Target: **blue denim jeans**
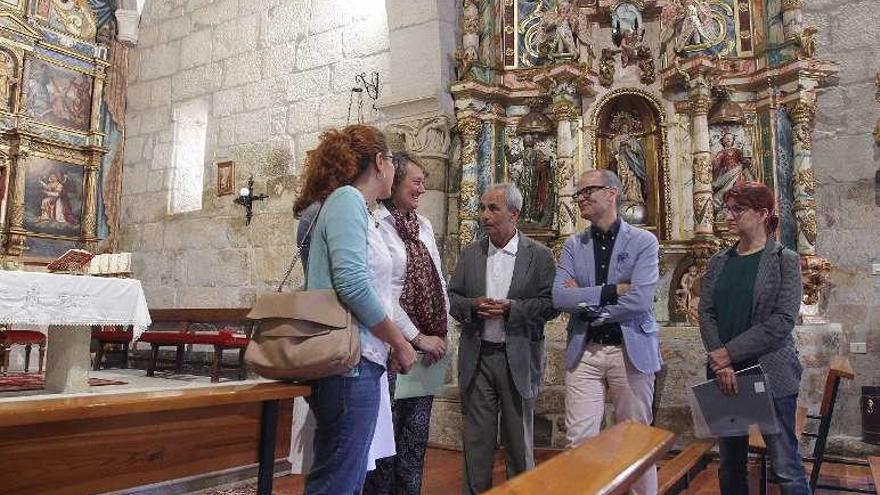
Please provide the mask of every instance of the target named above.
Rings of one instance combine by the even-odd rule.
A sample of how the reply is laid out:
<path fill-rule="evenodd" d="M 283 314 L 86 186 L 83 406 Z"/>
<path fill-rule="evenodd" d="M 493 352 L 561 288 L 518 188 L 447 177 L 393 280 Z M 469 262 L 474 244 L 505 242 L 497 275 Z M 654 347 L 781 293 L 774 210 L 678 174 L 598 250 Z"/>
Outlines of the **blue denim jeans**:
<path fill-rule="evenodd" d="M 311 395 L 306 399 L 317 423 L 313 445 L 314 453 L 314 463 L 306 479 L 304 495 L 356 495 L 360 493 L 366 474 L 368 455 L 377 419 L 380 397 L 380 380 L 384 367 L 362 358 L 358 368 L 358 376 L 336 376 L 320 379 L 311 383 Z"/>
<path fill-rule="evenodd" d="M 811 494 L 795 434 L 795 420 L 797 404 L 797 394 L 774 399 L 774 406 L 781 431 L 777 434 L 764 436 L 767 447 L 767 452 L 773 476 L 778 483 L 782 495 L 807 495 Z M 748 495 L 747 463 L 748 459 L 748 436 L 720 438 L 720 453 L 719 480 L 722 495 Z"/>

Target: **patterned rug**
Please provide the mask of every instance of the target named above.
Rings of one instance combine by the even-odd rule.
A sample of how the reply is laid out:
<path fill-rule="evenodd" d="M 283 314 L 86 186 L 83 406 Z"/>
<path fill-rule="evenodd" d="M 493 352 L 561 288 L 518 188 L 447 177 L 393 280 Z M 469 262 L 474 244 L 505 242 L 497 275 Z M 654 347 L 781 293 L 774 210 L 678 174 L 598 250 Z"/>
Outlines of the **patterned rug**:
<path fill-rule="evenodd" d="M 4 376 L 0 376 L 0 393 L 36 390 L 44 389 L 45 383 L 45 378 L 44 374 L 32 373 L 22 373 L 20 374 L 12 374 Z M 89 386 L 121 385 L 128 383 L 123 381 L 112 380 L 93 378 L 89 378 Z"/>
<path fill-rule="evenodd" d="M 252 484 L 247 484 L 234 487 L 225 488 L 210 490 L 206 491 L 206 495 L 256 495 L 256 485 Z"/>

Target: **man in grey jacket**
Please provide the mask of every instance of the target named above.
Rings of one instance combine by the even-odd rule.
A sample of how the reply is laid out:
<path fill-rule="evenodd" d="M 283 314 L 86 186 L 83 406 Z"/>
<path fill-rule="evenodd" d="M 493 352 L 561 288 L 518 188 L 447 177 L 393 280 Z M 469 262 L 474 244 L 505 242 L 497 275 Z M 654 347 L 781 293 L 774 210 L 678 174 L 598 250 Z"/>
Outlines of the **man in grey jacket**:
<path fill-rule="evenodd" d="M 501 434 L 506 453 L 507 475 L 511 477 L 534 466 L 533 439 L 533 421 L 534 401 L 541 387 L 544 368 L 544 324 L 557 314 L 552 305 L 551 290 L 555 268 L 553 257 L 549 249 L 518 232 L 516 226 L 522 206 L 522 194 L 513 184 L 496 184 L 488 187 L 480 202 L 480 219 L 488 238 L 475 241 L 462 251 L 455 273 L 448 286 L 451 314 L 461 325 L 458 368 L 463 418 L 464 468 L 462 492 L 469 495 L 485 491 L 492 487 L 492 475 L 499 411 L 501 418 Z"/>

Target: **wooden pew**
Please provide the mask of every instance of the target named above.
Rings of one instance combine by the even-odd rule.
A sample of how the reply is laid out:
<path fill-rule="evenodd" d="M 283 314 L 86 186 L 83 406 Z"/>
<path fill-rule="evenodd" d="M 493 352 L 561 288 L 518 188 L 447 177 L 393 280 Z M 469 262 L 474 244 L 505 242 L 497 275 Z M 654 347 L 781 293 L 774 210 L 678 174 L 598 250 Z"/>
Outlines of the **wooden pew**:
<path fill-rule="evenodd" d="M 880 493 L 880 457 L 868 456 L 868 461 L 874 485 L 874 490 L 876 493 Z"/>
<path fill-rule="evenodd" d="M 564 451 L 534 468 L 489 491 L 486 495 L 613 495 L 625 493 L 647 468 L 654 464 L 670 447 L 674 439 L 674 434 L 668 431 L 632 422 L 624 422 L 610 428 L 573 449 Z"/>
<path fill-rule="evenodd" d="M 196 387 L 172 390 L 77 396 L 62 398 L 10 400 L 0 402 L 0 451 L 3 461 L 0 492 L 6 495 L 78 495 L 118 490 L 259 463 L 259 494 L 270 494 L 275 460 L 286 458 L 289 451 L 293 397 L 309 395 L 309 387 L 279 382 L 266 382 Z"/>
<path fill-rule="evenodd" d="M 697 473 L 705 468 L 709 461 L 708 455 L 714 444 L 714 441 L 696 441 L 688 446 L 672 459 L 664 463 L 658 471 L 658 494 L 676 493 L 688 487 L 691 481 Z"/>
<path fill-rule="evenodd" d="M 246 366 L 244 360 L 245 348 L 249 339 L 253 322 L 245 319 L 251 308 L 175 308 L 173 309 L 151 309 L 150 314 L 153 325 L 171 323 L 177 326 L 177 331 L 162 331 L 150 330 L 142 335 L 140 341 L 151 345 L 151 355 L 146 376 L 154 376 L 157 365 L 160 346 L 171 346 L 176 347 L 175 372 L 180 373 L 183 365 L 185 345 L 212 345 L 214 349 L 212 364 L 211 379 L 213 383 L 219 382 L 222 365 L 223 350 L 238 350 L 238 378 L 243 381 L 246 377 Z M 241 323 L 245 328 L 246 338 L 215 332 L 197 332 L 192 328 L 199 323 L 218 324 Z"/>

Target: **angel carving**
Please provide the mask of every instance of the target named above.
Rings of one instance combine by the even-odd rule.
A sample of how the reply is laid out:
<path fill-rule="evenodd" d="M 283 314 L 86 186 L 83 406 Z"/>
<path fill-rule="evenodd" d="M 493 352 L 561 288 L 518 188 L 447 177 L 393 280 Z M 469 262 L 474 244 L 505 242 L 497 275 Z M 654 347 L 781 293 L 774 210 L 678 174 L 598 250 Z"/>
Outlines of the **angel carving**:
<path fill-rule="evenodd" d="M 579 44 L 590 45 L 588 30 L 589 26 L 588 20 L 570 0 L 559 0 L 556 12 L 546 12 L 541 19 L 538 37 L 539 44 L 547 47 L 548 54 L 552 57 L 563 58 L 576 58 L 580 55 Z"/>
<path fill-rule="evenodd" d="M 665 6 L 661 13 L 661 21 L 667 28 L 672 29 L 673 33 L 663 38 L 670 38 L 674 36 L 674 46 L 676 51 L 682 51 L 689 47 L 697 46 L 704 47 L 712 47 L 724 38 L 724 25 L 719 21 L 706 0 L 674 0 Z"/>
<path fill-rule="evenodd" d="M 430 155 L 445 156 L 450 146 L 450 136 L 446 117 L 440 116 L 421 122 L 416 125 L 402 124 L 396 124 L 391 128 L 403 137 L 407 150 L 420 155 Z"/>

